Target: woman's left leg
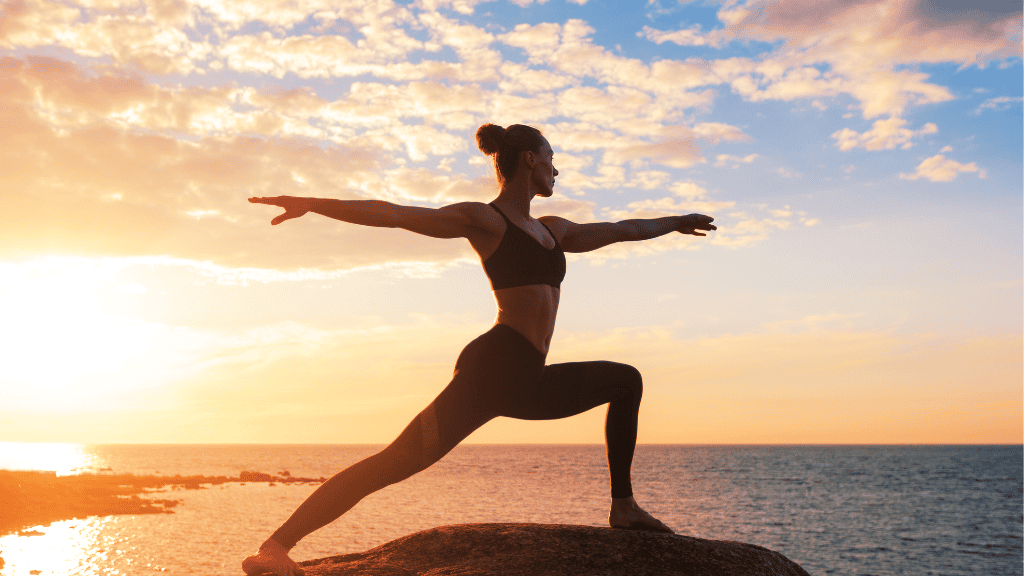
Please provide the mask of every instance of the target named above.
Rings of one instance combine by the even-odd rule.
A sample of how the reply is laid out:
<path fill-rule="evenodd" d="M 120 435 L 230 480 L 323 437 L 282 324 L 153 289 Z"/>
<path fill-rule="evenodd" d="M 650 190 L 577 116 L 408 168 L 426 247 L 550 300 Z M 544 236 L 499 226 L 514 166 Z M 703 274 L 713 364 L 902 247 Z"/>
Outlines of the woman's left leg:
<path fill-rule="evenodd" d="M 630 365 L 606 361 L 592 361 L 548 365 L 534 386 L 515 395 L 511 409 L 507 415 L 515 418 L 533 420 L 559 419 L 578 414 L 604 404 L 608 404 L 605 429 L 612 498 L 627 498 L 632 496 L 630 471 L 637 435 L 638 413 L 643 391 L 642 378 L 639 371 Z"/>
<path fill-rule="evenodd" d="M 643 391 L 642 379 L 638 370 L 626 364 L 604 361 L 595 361 L 547 365 L 535 385 L 514 395 L 511 408 L 502 415 L 531 420 L 564 418 L 584 412 L 602 404 L 608 403 L 605 431 L 612 497 L 609 518 L 610 525 L 617 528 L 671 532 L 670 528 L 643 510 L 633 499 L 631 480 L 631 466 L 637 437 L 638 413 Z"/>

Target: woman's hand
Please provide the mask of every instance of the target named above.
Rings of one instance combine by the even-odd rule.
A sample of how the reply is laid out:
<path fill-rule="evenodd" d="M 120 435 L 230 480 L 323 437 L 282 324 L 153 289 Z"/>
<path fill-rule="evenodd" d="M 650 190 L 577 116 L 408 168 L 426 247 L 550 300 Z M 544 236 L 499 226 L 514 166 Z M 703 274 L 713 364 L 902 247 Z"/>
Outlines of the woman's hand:
<path fill-rule="evenodd" d="M 276 197 L 250 197 L 248 202 L 278 206 L 284 209 L 284 213 L 274 218 L 271 222 L 273 226 L 290 219 L 300 217 L 310 211 L 311 207 L 311 199 L 307 198 L 287 196 L 280 196 Z"/>
<path fill-rule="evenodd" d="M 705 236 L 707 235 L 696 231 L 699 230 L 706 230 L 710 231 L 717 230 L 717 227 L 710 223 L 715 219 L 707 215 L 695 214 L 688 215 L 679 217 L 679 225 L 675 228 L 679 233 L 700 236 Z"/>

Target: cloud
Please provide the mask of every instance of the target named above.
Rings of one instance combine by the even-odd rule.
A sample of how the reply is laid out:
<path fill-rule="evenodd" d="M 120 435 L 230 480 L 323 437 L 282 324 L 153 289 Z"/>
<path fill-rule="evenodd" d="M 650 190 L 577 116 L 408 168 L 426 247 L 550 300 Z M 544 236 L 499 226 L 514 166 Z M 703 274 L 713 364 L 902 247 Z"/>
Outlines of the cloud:
<path fill-rule="evenodd" d="M 533 94 L 550 91 L 577 84 L 581 81 L 574 76 L 536 69 L 520 64 L 505 62 L 501 65 L 500 71 L 502 78 L 498 86 L 501 91 L 507 93 L 522 92 Z"/>
<path fill-rule="evenodd" d="M 979 178 L 984 178 L 986 174 L 984 170 L 979 169 L 975 162 L 964 164 L 946 158 L 941 153 L 923 160 L 916 168 L 916 172 L 912 174 L 900 174 L 901 179 L 914 180 L 925 178 L 933 182 L 948 182 L 953 180 L 962 172 L 973 173 L 977 171 Z"/>
<path fill-rule="evenodd" d="M 208 42 L 191 40 L 181 28 L 193 23 L 188 16 L 173 8 L 148 10 L 145 3 L 136 7 L 143 10 L 128 10 L 114 5 L 106 9 L 79 8 L 45 0 L 18 0 L 5 6 L 0 16 L 0 47 L 11 48 L 41 47 L 54 45 L 66 47 L 85 57 L 112 59 L 116 64 L 127 65 L 158 74 L 174 73 L 187 74 L 195 70 L 198 62 L 207 59 L 211 49 Z"/>
<path fill-rule="evenodd" d="M 791 228 L 794 212 L 788 205 L 781 209 L 770 209 L 766 206 L 757 207 L 768 215 L 752 215 L 744 211 L 722 213 L 736 206 L 736 201 L 710 199 L 708 190 L 693 182 L 674 182 L 670 187 L 673 196 L 633 201 L 620 209 L 606 208 L 601 210 L 601 217 L 608 220 L 619 220 L 635 218 L 654 218 L 692 213 L 702 213 L 714 216 L 719 229 L 706 239 L 710 244 L 730 248 L 749 247 L 767 240 L 773 230 L 783 230 Z M 670 238 L 629 245 L 614 245 L 593 254 L 600 261 L 623 258 L 638 254 L 650 254 L 679 249 L 679 241 L 669 234 Z M 799 222 L 809 226 L 817 224 L 817 220 L 807 218 L 805 212 L 798 211 Z M 687 243 L 683 249 L 698 249 L 702 245 Z"/>
<path fill-rule="evenodd" d="M 741 163 L 751 163 L 760 156 L 756 152 L 743 157 L 740 157 L 727 154 L 720 154 L 716 156 L 716 161 L 714 165 L 717 167 L 725 167 L 731 164 L 730 168 L 738 168 Z"/>
<path fill-rule="evenodd" d="M 706 199 L 687 199 L 681 200 L 671 197 L 664 197 L 659 199 L 634 201 L 630 203 L 623 209 L 608 209 L 602 210 L 602 216 L 612 220 L 619 220 L 643 218 L 656 218 L 693 213 L 702 213 L 713 214 L 734 206 L 736 202 L 730 201 L 713 201 Z"/>
<path fill-rule="evenodd" d="M 954 98 L 947 88 L 928 82 L 928 75 L 899 67 L 927 63 L 953 62 L 962 66 L 984 66 L 993 60 L 1018 57 L 1020 53 L 1020 8 L 1007 3 L 992 3 L 953 10 L 942 2 L 931 0 L 752 0 L 742 4 L 726 3 L 717 15 L 725 27 L 703 33 L 697 26 L 676 31 L 660 31 L 646 27 L 639 35 L 655 42 L 673 41 L 680 44 L 720 46 L 730 40 L 758 40 L 777 44 L 774 50 L 758 62 L 740 58 L 714 61 L 717 80 L 705 79 L 709 83 L 728 82 L 734 91 L 749 100 L 819 98 L 848 94 L 860 102 L 863 117 L 898 116 L 909 106 L 946 101 Z"/>
<path fill-rule="evenodd" d="M 194 5 L 211 16 L 214 21 L 232 31 L 236 30 L 251 22 L 259 22 L 271 27 L 287 30 L 305 21 L 313 14 L 319 22 L 343 20 L 361 28 L 370 27 L 368 35 L 373 35 L 373 30 L 380 25 L 387 26 L 412 21 L 411 12 L 404 7 L 390 0 L 235 0 L 228 2 L 217 0 L 194 0 Z M 151 0 L 155 6 L 159 3 Z"/>
<path fill-rule="evenodd" d="M 488 201 L 497 194 L 496 183 L 493 177 L 484 177 L 468 180 L 460 175 L 442 174 L 426 168 L 413 169 L 402 167 L 385 172 L 383 187 L 376 196 L 382 199 L 388 199 L 400 203 L 428 202 L 434 204 L 447 204 L 464 201 Z"/>
<path fill-rule="evenodd" d="M 985 111 L 1002 111 L 1008 109 L 1015 104 L 1018 104 L 1024 101 L 1024 98 L 1020 97 L 1002 97 L 990 98 L 986 100 L 974 110 L 973 114 L 978 115 Z"/>
<path fill-rule="evenodd" d="M 761 66 L 747 59 L 716 63 L 697 59 L 645 61 L 623 57 L 593 42 L 594 29 L 581 20 L 518 26 L 504 34 L 426 9 L 427 0 L 407 7 L 385 0 L 306 0 L 161 2 L 156 0 L 87 2 L 76 6 L 45 0 L 20 0 L 5 4 L 0 15 L 0 46 L 20 56 L 0 58 L 0 112 L 6 130 L 0 162 L 9 196 L 4 199 L 15 223 L 0 232 L 4 256 L 59 252 L 132 256 L 158 254 L 231 266 L 346 269 L 378 265 L 440 265 L 466 258 L 467 249 L 438 245 L 318 219 L 313 226 L 274 228 L 277 244 L 263 251 L 252 248 L 267 239 L 265 208 L 245 204 L 246 195 L 322 195 L 430 204 L 484 198 L 495 190 L 490 175 L 459 173 L 459 157 L 468 151 L 473 129 L 485 121 L 530 123 L 542 127 L 558 151 L 582 154 L 577 165 L 567 159 L 559 183 L 572 195 L 597 190 L 651 190 L 668 185 L 673 175 L 667 168 L 686 169 L 706 162 L 703 149 L 722 143 L 750 141 L 742 128 L 722 122 L 694 120 L 714 102 L 713 85 Z M 434 7 L 468 14 L 476 2 L 433 2 Z M 298 245 L 342 243 L 338 252 L 297 250 Z M 300 86 L 306 78 L 324 80 L 289 90 L 273 82 Z M 508 62 L 503 55 L 519 49 L 524 57 Z"/>
<path fill-rule="evenodd" d="M 644 26 L 641 31 L 637 33 L 638 37 L 645 38 L 660 45 L 665 42 L 671 42 L 683 46 L 709 46 L 717 48 L 721 47 L 723 43 L 723 38 L 714 31 L 706 34 L 701 32 L 701 25 L 695 25 L 690 28 L 673 31 L 662 31 L 654 29 L 648 26 Z"/>
<path fill-rule="evenodd" d="M 893 149 L 899 146 L 903 149 L 911 148 L 913 144 L 912 139 L 939 132 L 937 126 L 933 123 L 926 123 L 921 129 L 913 130 L 904 127 L 908 122 L 902 118 L 892 117 L 888 119 L 875 121 L 871 129 L 860 134 L 848 128 L 832 133 L 832 138 L 836 140 L 836 146 L 843 151 L 848 151 L 858 147 L 873 151 Z"/>
<path fill-rule="evenodd" d="M 559 149 L 576 152 L 604 150 L 602 164 L 621 165 L 627 163 L 642 163 L 650 161 L 672 167 L 685 168 L 704 161 L 696 142 L 696 137 L 692 130 L 683 126 L 659 127 L 653 136 L 639 137 L 624 136 L 609 130 L 605 130 L 583 123 L 576 124 L 560 123 L 545 130 L 547 137 Z"/>
<path fill-rule="evenodd" d="M 0 59 L 0 120 L 6 128 L 0 164 L 5 180 L 5 208 L 9 221 L 0 231 L 0 253 L 7 258 L 44 253 L 127 256 L 156 254 L 241 267 L 349 269 L 397 264 L 408 267 L 443 265 L 472 256 L 467 246 L 433 242 L 397 231 L 338 225 L 315 215 L 302 226 L 270 228 L 267 223 L 275 211 L 245 202 L 248 195 L 329 195 L 348 199 L 388 197 L 407 202 L 481 198 L 494 190 L 491 178 L 469 179 L 459 173 L 395 168 L 389 146 L 399 150 L 422 148 L 409 154 L 450 154 L 453 148 L 465 148 L 466 142 L 424 125 L 399 127 L 389 142 L 376 138 L 373 131 L 340 145 L 284 135 L 273 138 L 251 135 L 200 134 L 193 138 L 178 138 L 176 131 L 194 128 L 205 106 L 214 111 L 225 102 L 244 97 L 253 103 L 298 102 L 300 109 L 315 110 L 324 103 L 304 92 L 277 95 L 228 89 L 199 89 L 186 97 L 134 77 L 91 76 L 69 63 L 46 59 Z M 121 124 L 117 116 L 133 116 L 145 130 Z M 309 245 L 332 245 L 333 250 L 307 250 Z"/>
<path fill-rule="evenodd" d="M 641 170 L 637 171 L 633 171 L 626 185 L 629 187 L 636 187 L 645 190 L 650 190 L 662 187 L 670 181 L 672 176 L 668 172 L 657 170 Z"/>
<path fill-rule="evenodd" d="M 1013 38 L 1014 26 L 1020 22 L 1020 7 L 1010 3 L 983 3 L 964 9 L 953 9 L 944 2 L 932 0 L 754 0 L 740 7 L 724 9 L 718 15 L 727 24 L 727 31 L 735 37 L 785 41 L 787 47 L 803 46 L 808 52 L 822 56 L 846 56 L 852 59 L 854 49 L 862 50 L 862 59 L 878 63 L 885 59 L 897 64 L 951 62 L 982 65 L 993 59 L 1012 57 L 1019 55 L 1019 38 Z"/>
<path fill-rule="evenodd" d="M 706 122 L 702 123 L 698 123 L 693 127 L 693 131 L 698 137 L 711 140 L 715 145 L 722 141 L 749 141 L 750 137 L 737 127 L 722 123 L 714 122 Z"/>
<path fill-rule="evenodd" d="M 652 103 L 652 98 L 644 92 L 634 89 L 611 87 L 605 90 L 593 87 L 572 87 L 564 90 L 558 94 L 559 114 L 569 117 L 573 117 L 585 123 L 608 126 L 616 124 L 618 120 L 631 120 Z"/>
<path fill-rule="evenodd" d="M 687 89 L 705 86 L 709 77 L 707 66 L 699 62 L 659 61 L 648 65 L 637 59 L 625 58 L 594 44 L 590 36 L 595 30 L 581 20 L 571 19 L 564 24 L 544 23 L 535 25 L 519 24 L 511 31 L 497 38 L 506 45 L 522 49 L 531 66 L 548 66 L 553 72 L 578 78 L 590 78 L 621 90 L 631 89 L 649 93 L 652 103 L 635 116 L 640 119 L 654 114 L 655 119 L 677 119 L 682 109 L 707 106 L 713 97 L 709 91 L 691 92 Z"/>
<path fill-rule="evenodd" d="M 865 313 L 842 313 L 833 312 L 825 314 L 810 315 L 799 319 L 787 320 L 766 323 L 762 325 L 775 333 L 809 332 L 841 332 L 853 329 L 852 320 L 863 318 Z"/>
<path fill-rule="evenodd" d="M 550 198 L 538 198 L 535 202 L 539 214 L 558 216 L 577 223 L 584 223 L 596 221 L 595 215 L 596 203 L 589 201 L 569 198 L 557 192 Z"/>
<path fill-rule="evenodd" d="M 678 135 L 671 134 L 672 131 L 666 130 L 669 134 L 655 140 L 645 141 L 637 139 L 625 142 L 613 148 L 607 148 L 603 161 L 614 164 L 635 161 L 650 161 L 676 168 L 686 168 L 703 161 L 698 148 L 684 130 L 677 130 Z"/>

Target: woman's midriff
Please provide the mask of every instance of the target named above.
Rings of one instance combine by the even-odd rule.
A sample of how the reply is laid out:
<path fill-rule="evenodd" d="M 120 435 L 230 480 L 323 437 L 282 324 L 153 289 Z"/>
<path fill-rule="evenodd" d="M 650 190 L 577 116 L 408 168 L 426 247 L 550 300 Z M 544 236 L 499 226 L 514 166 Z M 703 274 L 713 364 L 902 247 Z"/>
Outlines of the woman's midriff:
<path fill-rule="evenodd" d="M 559 300 L 560 289 L 546 285 L 528 285 L 501 289 L 493 291 L 498 307 L 498 312 L 496 322 L 513 328 L 527 339 L 543 354 L 547 354 L 553 332 Z"/>

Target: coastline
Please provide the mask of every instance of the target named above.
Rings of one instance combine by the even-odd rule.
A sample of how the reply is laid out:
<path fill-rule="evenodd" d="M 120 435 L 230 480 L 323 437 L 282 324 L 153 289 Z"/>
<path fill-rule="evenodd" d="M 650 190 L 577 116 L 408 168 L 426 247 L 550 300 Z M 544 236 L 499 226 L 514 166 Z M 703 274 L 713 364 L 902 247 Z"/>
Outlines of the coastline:
<path fill-rule="evenodd" d="M 174 499 L 151 498 L 146 496 L 170 490 L 194 490 L 227 483 L 265 482 L 270 484 L 281 483 L 287 484 L 322 483 L 326 478 L 291 477 L 287 472 L 280 476 L 243 470 L 237 477 L 219 476 L 138 476 L 131 474 L 87 474 L 59 476 L 54 471 L 24 471 L 0 470 L 0 536 L 14 533 L 27 536 L 36 534 L 24 530 L 30 527 L 49 524 L 56 521 L 95 516 L 147 514 L 171 514 L 181 500 Z"/>

